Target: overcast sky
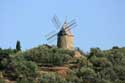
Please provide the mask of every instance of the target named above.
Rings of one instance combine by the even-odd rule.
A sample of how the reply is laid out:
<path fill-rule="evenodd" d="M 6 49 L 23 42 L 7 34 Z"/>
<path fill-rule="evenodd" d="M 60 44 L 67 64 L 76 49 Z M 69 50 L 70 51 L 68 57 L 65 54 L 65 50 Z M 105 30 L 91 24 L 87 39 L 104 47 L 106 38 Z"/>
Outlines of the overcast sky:
<path fill-rule="evenodd" d="M 62 23 L 63 23 L 67 16 L 67 20 L 69 21 L 73 19 L 76 19 L 77 23 L 78 26 L 72 30 L 73 33 L 75 38 L 74 43 L 75 41 L 75 47 L 79 47 L 85 51 L 89 51 L 90 48 L 94 47 L 98 47 L 102 49 L 109 49 L 113 46 L 117 46 L 121 47 L 125 46 L 125 0 L 0 0 L 0 47 L 5 48 L 15 48 L 16 41 L 19 40 L 21 41 L 22 49 L 28 49 L 40 45 L 48 43 L 46 44 L 55 44 L 56 46 L 56 41 L 49 43 L 46 41 L 45 34 L 46 34 L 56 29 L 52 22 L 51 21 L 52 17 L 56 14 L 59 18 L 61 22 Z"/>

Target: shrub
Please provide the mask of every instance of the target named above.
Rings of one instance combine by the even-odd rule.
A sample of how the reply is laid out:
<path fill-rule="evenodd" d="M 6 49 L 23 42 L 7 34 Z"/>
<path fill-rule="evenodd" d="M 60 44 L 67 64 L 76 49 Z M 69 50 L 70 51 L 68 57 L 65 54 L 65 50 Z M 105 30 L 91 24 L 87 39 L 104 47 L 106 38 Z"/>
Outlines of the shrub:
<path fill-rule="evenodd" d="M 81 78 L 82 78 L 83 82 L 88 82 L 89 81 L 91 83 L 91 82 L 94 83 L 96 79 L 95 79 L 97 75 L 96 74 L 94 70 L 90 68 L 82 67 L 77 73 L 78 77 Z"/>
<path fill-rule="evenodd" d="M 67 61 L 71 58 L 72 54 L 73 53 L 67 50 L 65 50 L 54 48 L 50 48 L 50 49 L 43 47 L 38 47 L 33 49 L 32 49 L 28 51 L 24 52 L 24 54 L 23 54 L 27 60 L 34 61 L 35 62 L 39 65 L 45 64 L 43 65 L 48 64 L 55 66 L 53 65 L 64 65 L 62 64 L 67 63 Z"/>
<path fill-rule="evenodd" d="M 43 75 L 42 76 L 40 80 L 40 83 L 66 83 L 66 80 L 64 78 L 57 74 L 53 73 L 47 73 Z"/>
<path fill-rule="evenodd" d="M 20 59 L 18 58 L 13 59 L 12 61 L 7 67 L 5 71 L 6 75 L 10 78 L 11 76 L 11 79 L 23 78 L 34 79 L 37 75 L 38 68 L 36 64 L 34 62 L 30 61 L 26 61 L 22 59 L 21 60 L 21 56 Z"/>

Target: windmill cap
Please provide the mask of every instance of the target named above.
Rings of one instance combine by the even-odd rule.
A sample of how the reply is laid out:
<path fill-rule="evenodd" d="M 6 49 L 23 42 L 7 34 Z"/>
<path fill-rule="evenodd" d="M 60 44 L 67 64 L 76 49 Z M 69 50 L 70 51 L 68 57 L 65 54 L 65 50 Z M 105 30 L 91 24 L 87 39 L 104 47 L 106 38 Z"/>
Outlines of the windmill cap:
<path fill-rule="evenodd" d="M 65 21 L 61 29 L 58 34 L 59 35 L 69 35 L 73 36 L 72 32 L 70 31 L 70 27 L 68 25 L 67 21 Z"/>

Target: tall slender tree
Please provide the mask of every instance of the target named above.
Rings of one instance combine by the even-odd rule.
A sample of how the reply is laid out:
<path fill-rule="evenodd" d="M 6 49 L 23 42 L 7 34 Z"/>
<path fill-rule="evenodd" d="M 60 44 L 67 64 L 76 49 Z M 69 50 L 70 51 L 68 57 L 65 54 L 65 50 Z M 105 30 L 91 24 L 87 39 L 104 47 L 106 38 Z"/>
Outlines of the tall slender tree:
<path fill-rule="evenodd" d="M 21 45 L 19 40 L 17 40 L 16 47 L 16 51 L 21 51 Z"/>

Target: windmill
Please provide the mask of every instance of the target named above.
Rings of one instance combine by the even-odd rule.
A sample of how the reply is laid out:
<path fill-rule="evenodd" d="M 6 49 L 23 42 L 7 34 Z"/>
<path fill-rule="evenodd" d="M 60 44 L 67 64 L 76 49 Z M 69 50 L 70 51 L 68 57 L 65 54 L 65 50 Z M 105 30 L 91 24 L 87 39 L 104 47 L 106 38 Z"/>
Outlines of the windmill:
<path fill-rule="evenodd" d="M 52 39 L 56 40 L 53 38 L 57 37 L 57 45 L 60 49 L 61 48 L 72 50 L 74 49 L 74 44 L 73 43 L 74 37 L 71 31 L 71 29 L 77 26 L 75 19 L 70 21 L 71 22 L 67 22 L 67 21 L 66 19 L 62 25 L 61 23 L 56 15 L 52 18 L 52 21 L 56 28 L 56 31 L 51 31 L 50 33 L 46 35 L 47 39 L 47 41 L 51 41 Z"/>

